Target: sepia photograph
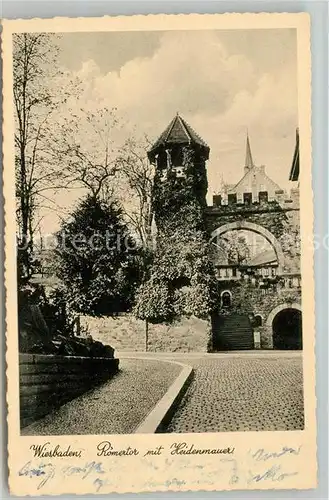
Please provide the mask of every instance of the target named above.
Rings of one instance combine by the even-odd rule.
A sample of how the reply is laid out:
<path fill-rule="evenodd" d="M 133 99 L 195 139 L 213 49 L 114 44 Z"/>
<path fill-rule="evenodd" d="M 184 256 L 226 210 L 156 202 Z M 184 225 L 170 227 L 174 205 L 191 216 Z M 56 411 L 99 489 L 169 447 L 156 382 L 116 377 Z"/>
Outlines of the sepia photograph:
<path fill-rule="evenodd" d="M 118 16 L 99 18 L 63 18 L 4 21 L 2 36 L 5 238 L 6 334 L 9 484 L 11 493 L 19 496 L 189 491 L 304 489 L 315 487 L 317 480 L 315 398 L 315 332 L 313 254 L 315 245 L 323 244 L 313 232 L 310 18 L 302 14 L 241 14 Z"/>
<path fill-rule="evenodd" d="M 48 33 L 13 33 L 13 103 L 15 126 L 15 154 L 20 427 L 22 436 L 79 435 L 146 433 L 195 433 L 237 431 L 287 431 L 304 429 L 303 366 L 302 298 L 304 282 L 301 275 L 299 176 L 299 135 L 297 71 L 297 29 L 190 30 Z"/>

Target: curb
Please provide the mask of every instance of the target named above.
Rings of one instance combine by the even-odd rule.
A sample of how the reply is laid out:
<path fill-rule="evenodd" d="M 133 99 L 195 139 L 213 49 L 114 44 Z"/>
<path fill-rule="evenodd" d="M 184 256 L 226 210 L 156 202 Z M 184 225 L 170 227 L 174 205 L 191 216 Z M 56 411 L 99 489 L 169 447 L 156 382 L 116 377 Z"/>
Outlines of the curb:
<path fill-rule="evenodd" d="M 151 434 L 164 432 L 164 429 L 171 419 L 175 410 L 182 399 L 193 377 L 193 368 L 189 365 L 188 365 L 174 361 L 156 358 L 152 358 L 152 360 L 157 360 L 161 362 L 166 362 L 178 365 L 184 368 L 183 369 L 164 395 L 149 414 L 135 430 L 134 434 Z M 150 360 L 150 358 L 128 356 L 121 359 L 141 359 Z"/>

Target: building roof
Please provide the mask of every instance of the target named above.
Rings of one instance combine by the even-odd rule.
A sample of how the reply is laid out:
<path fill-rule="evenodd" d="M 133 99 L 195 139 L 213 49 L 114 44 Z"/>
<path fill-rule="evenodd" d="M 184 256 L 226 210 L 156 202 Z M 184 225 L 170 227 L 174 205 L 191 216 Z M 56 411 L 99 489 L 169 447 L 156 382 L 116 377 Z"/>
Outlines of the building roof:
<path fill-rule="evenodd" d="M 251 267 L 254 266 L 262 266 L 267 264 L 268 265 L 271 263 L 276 263 L 277 261 L 277 257 L 274 250 L 272 248 L 271 250 L 267 250 L 260 253 L 250 260 L 247 265 Z"/>
<path fill-rule="evenodd" d="M 177 113 L 168 126 L 160 136 L 154 144 L 148 153 L 150 161 L 154 156 L 159 147 L 168 145 L 181 144 L 195 144 L 203 148 L 205 154 L 208 160 L 210 148 L 203 140 L 182 117 Z"/>
<path fill-rule="evenodd" d="M 299 130 L 297 127 L 296 132 L 296 142 L 294 154 L 289 179 L 291 181 L 297 181 L 299 177 Z"/>
<path fill-rule="evenodd" d="M 249 139 L 249 135 L 247 134 L 246 150 L 245 167 L 248 167 L 246 168 L 250 169 L 254 167 L 254 164 L 252 156 L 250 143 Z"/>

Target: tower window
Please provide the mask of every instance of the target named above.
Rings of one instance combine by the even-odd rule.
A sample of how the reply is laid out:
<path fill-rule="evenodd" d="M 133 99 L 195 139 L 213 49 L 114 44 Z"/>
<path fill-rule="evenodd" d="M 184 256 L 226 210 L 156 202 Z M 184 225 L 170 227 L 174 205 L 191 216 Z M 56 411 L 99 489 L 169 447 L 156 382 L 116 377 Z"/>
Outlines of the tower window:
<path fill-rule="evenodd" d="M 181 167 L 183 164 L 183 152 L 181 147 L 175 147 L 177 148 L 173 148 L 171 154 L 171 158 L 172 166 L 177 167 Z"/>
<path fill-rule="evenodd" d="M 181 178 L 186 176 L 185 175 L 184 168 L 181 166 L 176 166 L 178 167 L 174 167 L 173 169 L 175 173 L 177 178 Z"/>

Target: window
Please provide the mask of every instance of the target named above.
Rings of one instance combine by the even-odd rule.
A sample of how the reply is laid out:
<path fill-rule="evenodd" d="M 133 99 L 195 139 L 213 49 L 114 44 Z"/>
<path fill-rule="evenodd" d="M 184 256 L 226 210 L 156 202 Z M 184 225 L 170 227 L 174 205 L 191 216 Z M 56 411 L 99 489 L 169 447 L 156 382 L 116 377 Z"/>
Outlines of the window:
<path fill-rule="evenodd" d="M 262 326 L 262 316 L 258 314 L 256 316 L 255 314 L 254 321 L 254 325 L 255 327 L 259 327 Z"/>
<path fill-rule="evenodd" d="M 251 205 L 252 203 L 252 193 L 250 192 L 246 192 L 248 193 L 243 193 L 243 200 L 245 205 Z"/>
<path fill-rule="evenodd" d="M 237 275 L 237 269 L 236 268 L 232 268 L 232 273 L 233 277 L 236 277 Z"/>
<path fill-rule="evenodd" d="M 222 196 L 220 195 L 214 195 L 213 198 L 213 206 L 217 207 L 220 206 L 221 206 L 222 198 Z"/>
<path fill-rule="evenodd" d="M 179 178 L 185 177 L 185 175 L 184 168 L 181 166 L 176 166 L 178 167 L 174 167 L 174 170 L 176 174 L 176 177 Z"/>
<path fill-rule="evenodd" d="M 230 194 L 228 194 L 228 204 L 236 204 L 237 202 L 237 195 L 234 193 Z"/>
<path fill-rule="evenodd" d="M 171 160 L 172 166 L 177 167 L 179 167 L 183 165 L 183 152 L 181 147 L 175 147 L 177 148 L 172 148 L 171 153 Z"/>
<path fill-rule="evenodd" d="M 221 297 L 222 307 L 227 308 L 231 306 L 231 293 L 227 291 L 226 291 L 222 293 Z"/>
<path fill-rule="evenodd" d="M 259 194 L 259 201 L 262 202 L 267 202 L 268 200 L 268 192 L 266 191 L 260 191 Z"/>

